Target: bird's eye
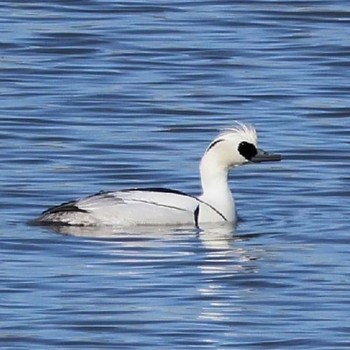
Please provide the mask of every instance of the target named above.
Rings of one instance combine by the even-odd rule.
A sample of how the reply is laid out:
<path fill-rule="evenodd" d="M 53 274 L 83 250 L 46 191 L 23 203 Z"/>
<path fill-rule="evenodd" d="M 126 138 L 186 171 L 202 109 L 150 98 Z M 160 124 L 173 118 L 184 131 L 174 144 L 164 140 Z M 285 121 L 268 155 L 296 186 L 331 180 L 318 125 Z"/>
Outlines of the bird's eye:
<path fill-rule="evenodd" d="M 252 157 L 256 156 L 258 152 L 254 144 L 252 144 L 244 141 L 240 143 L 238 147 L 238 150 L 241 155 L 248 160 L 251 160 L 252 158 Z"/>

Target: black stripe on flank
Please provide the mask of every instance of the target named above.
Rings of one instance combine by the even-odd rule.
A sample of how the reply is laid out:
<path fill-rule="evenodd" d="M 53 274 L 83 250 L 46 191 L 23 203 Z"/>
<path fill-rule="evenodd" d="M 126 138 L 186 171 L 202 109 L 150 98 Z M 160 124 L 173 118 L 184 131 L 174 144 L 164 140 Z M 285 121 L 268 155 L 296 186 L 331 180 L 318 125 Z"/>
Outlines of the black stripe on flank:
<path fill-rule="evenodd" d="M 200 206 L 198 205 L 194 212 L 194 220 L 196 228 L 199 228 L 199 224 L 198 222 L 199 216 Z"/>

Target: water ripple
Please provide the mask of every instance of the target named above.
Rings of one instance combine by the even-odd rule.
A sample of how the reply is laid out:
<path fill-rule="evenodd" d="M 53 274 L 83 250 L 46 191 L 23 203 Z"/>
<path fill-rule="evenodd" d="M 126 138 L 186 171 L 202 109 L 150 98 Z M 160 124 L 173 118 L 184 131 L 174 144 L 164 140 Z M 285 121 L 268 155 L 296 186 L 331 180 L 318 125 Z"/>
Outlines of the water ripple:
<path fill-rule="evenodd" d="M 349 59 L 350 11 L 345 1 L 199 1 L 120 2 L 108 1 L 62 1 L 53 3 L 12 1 L 4 3 L 0 10 L 2 30 L 0 66 L 2 105 L 0 125 L 1 183 L 1 290 L 3 298 L 0 307 L 1 344 L 5 348 L 148 349 L 227 349 L 238 348 L 349 349 L 349 328 L 343 324 L 348 317 L 348 281 L 350 276 L 348 251 L 349 145 Z M 97 191 L 139 186 L 167 186 L 193 193 L 199 193 L 198 162 L 208 143 L 220 129 L 232 125 L 235 120 L 253 122 L 258 129 L 261 146 L 283 154 L 283 162 L 277 165 L 253 165 L 234 170 L 230 182 L 236 198 L 240 220 L 237 227 L 206 227 L 201 231 L 191 228 L 80 229 L 52 230 L 25 224 L 48 206 Z"/>

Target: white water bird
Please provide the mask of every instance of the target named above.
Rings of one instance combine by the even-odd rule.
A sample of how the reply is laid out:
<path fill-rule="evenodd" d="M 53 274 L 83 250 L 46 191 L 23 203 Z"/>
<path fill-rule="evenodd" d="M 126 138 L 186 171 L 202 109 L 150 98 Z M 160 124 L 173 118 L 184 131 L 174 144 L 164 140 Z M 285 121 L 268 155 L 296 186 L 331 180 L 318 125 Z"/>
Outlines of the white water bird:
<path fill-rule="evenodd" d="M 256 129 L 252 126 L 238 123 L 235 127 L 223 131 L 210 143 L 203 156 L 200 163 L 200 171 L 202 190 L 202 194 L 198 197 L 174 190 L 163 188 L 134 188 L 125 190 L 102 192 L 80 199 L 61 204 L 45 211 L 33 222 L 40 224 L 91 226 L 101 226 L 105 225 L 114 226 L 154 225 L 175 225 L 192 224 L 197 227 L 205 223 L 236 222 L 236 211 L 233 197 L 228 184 L 228 173 L 231 168 L 248 163 L 282 160 L 280 155 L 268 153 L 258 148 Z"/>

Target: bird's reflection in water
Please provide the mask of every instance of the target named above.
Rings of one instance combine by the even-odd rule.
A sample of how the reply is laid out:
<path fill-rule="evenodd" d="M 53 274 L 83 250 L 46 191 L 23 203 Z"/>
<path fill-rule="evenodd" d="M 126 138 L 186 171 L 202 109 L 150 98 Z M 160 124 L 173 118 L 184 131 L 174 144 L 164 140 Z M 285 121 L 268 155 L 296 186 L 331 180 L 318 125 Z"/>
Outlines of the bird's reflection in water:
<path fill-rule="evenodd" d="M 205 228 L 200 235 L 201 241 L 205 249 L 205 253 L 198 266 L 202 276 L 203 282 L 197 289 L 198 296 L 203 301 L 202 306 L 197 315 L 198 320 L 214 322 L 229 322 L 235 319 L 235 314 L 239 315 L 242 311 L 240 305 L 240 300 L 249 297 L 249 288 L 246 288 L 243 281 L 251 280 L 256 274 L 258 270 L 258 258 L 261 252 L 251 247 L 248 241 L 252 236 L 240 236 L 235 233 L 235 228 L 227 225 Z"/>
<path fill-rule="evenodd" d="M 138 276 L 142 282 L 147 276 L 148 284 L 152 281 L 152 289 L 165 283 L 172 286 L 170 290 L 186 286 L 188 294 L 190 286 L 191 294 L 186 297 L 190 305 L 185 303 L 193 315 L 198 321 L 208 320 L 219 322 L 232 319 L 235 312 L 240 313 L 239 300 L 249 297 L 251 285 L 258 271 L 258 260 L 264 252 L 260 246 L 250 242 L 254 235 L 237 235 L 235 226 L 223 224 L 219 225 L 209 225 L 200 229 L 189 227 L 171 227 L 143 226 L 128 228 L 62 226 L 52 227 L 55 231 L 61 234 L 72 235 L 107 243 L 101 250 L 108 249 L 108 261 L 121 267 L 131 264 L 133 276 Z M 128 277 L 131 272 L 127 268 Z"/>
<path fill-rule="evenodd" d="M 202 243 L 205 248 L 205 254 L 199 266 L 200 269 L 203 274 L 213 275 L 212 282 L 221 280 L 222 281 L 241 273 L 253 273 L 256 269 L 256 261 L 258 258 L 259 252 L 254 249 L 249 249 L 244 242 L 249 240 L 251 236 L 241 236 L 236 234 L 234 227 L 226 225 L 207 228 L 201 232 L 200 237 Z M 213 290 L 213 286 L 208 290 Z"/>
<path fill-rule="evenodd" d="M 169 247 L 172 247 L 172 253 L 182 255 L 198 255 L 200 263 L 198 266 L 203 274 L 210 274 L 227 273 L 228 275 L 243 271 L 250 271 L 255 269 L 255 262 L 257 259 L 256 249 L 252 249 L 245 244 L 244 241 L 249 241 L 254 235 L 238 235 L 235 231 L 236 227 L 231 224 L 211 224 L 199 229 L 193 227 L 149 226 L 139 226 L 123 228 L 104 226 L 99 227 L 93 226 L 88 227 L 80 226 L 49 226 L 57 233 L 106 241 L 112 243 L 115 248 L 118 247 L 118 251 L 124 247 L 140 248 L 144 249 L 148 247 L 153 251 L 157 250 L 158 255 L 169 253 Z"/>
<path fill-rule="evenodd" d="M 196 251 L 192 251 L 192 253 L 202 254 L 205 258 L 202 262 L 210 262 L 207 273 L 209 272 L 213 262 L 218 262 L 216 269 L 224 268 L 226 264 L 219 264 L 233 259 L 237 262 L 247 262 L 256 260 L 255 256 L 251 256 L 251 252 L 245 249 L 243 244 L 239 243 L 252 239 L 253 235 L 237 235 L 235 225 L 228 223 L 220 224 L 209 224 L 199 229 L 189 226 L 145 226 L 123 227 L 101 226 L 77 226 L 59 225 L 46 227 L 57 233 L 71 236 L 100 239 L 105 240 L 123 245 L 132 245 L 136 247 L 138 243 L 142 247 L 149 242 L 153 244 L 157 241 L 160 246 L 173 242 L 179 242 L 186 243 L 187 248 L 192 246 L 192 250 L 200 247 L 203 249 Z M 203 265 L 203 272 L 206 271 L 205 265 Z M 190 243 L 200 242 L 200 245 L 194 244 Z"/>

